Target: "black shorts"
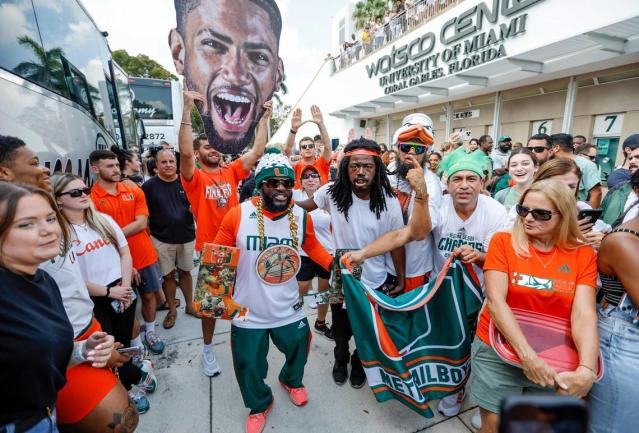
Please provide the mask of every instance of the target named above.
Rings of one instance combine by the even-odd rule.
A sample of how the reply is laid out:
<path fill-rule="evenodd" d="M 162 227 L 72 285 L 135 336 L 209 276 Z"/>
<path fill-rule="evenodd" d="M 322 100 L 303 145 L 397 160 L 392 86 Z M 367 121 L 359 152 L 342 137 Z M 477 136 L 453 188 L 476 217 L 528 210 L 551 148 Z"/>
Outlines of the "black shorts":
<path fill-rule="evenodd" d="M 300 269 L 296 277 L 298 281 L 308 281 L 312 280 L 316 276 L 323 279 L 329 279 L 330 275 L 330 272 L 326 270 L 306 256 L 301 256 L 301 262 Z"/>

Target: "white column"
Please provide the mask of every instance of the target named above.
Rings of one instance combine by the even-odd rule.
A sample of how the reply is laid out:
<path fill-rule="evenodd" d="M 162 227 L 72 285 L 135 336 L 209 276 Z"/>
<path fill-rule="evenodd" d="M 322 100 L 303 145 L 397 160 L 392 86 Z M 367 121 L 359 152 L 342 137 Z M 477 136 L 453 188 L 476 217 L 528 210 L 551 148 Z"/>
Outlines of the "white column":
<path fill-rule="evenodd" d="M 577 82 L 574 76 L 571 76 L 568 85 L 566 98 L 563 118 L 562 131 L 564 133 L 570 133 L 572 127 L 572 123 L 574 111 L 574 107 L 577 93 Z"/>
<path fill-rule="evenodd" d="M 447 104 L 446 118 L 445 127 L 445 135 L 444 140 L 445 142 L 452 133 L 452 129 L 453 109 L 453 104 L 450 100 Z"/>
<path fill-rule="evenodd" d="M 386 114 L 386 140 L 387 148 L 390 149 L 394 144 L 395 143 L 391 143 L 392 138 L 391 131 L 391 118 L 390 114 Z"/>
<path fill-rule="evenodd" d="M 493 139 L 497 142 L 501 133 L 501 110 L 502 96 L 501 92 L 496 92 L 495 97 L 494 111 L 493 120 Z"/>

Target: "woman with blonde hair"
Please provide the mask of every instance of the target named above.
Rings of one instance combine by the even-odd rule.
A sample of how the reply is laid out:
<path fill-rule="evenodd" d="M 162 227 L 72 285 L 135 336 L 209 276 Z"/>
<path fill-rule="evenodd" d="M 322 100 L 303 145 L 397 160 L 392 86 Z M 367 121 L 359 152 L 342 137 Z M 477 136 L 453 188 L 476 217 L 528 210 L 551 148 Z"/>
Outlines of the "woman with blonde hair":
<path fill-rule="evenodd" d="M 131 286 L 132 270 L 132 259 L 126 239 L 118 224 L 108 215 L 96 211 L 90 198 L 90 190 L 81 178 L 73 174 L 65 173 L 53 176 L 53 193 L 64 218 L 70 226 L 72 242 L 82 275 L 94 304 L 93 313 L 103 329 L 113 335 L 116 341 L 124 347 L 131 347 L 136 300 Z M 156 382 L 150 362 L 144 360 L 139 367 L 128 359 L 119 369 L 120 379 L 136 404 L 139 413 L 145 413 L 150 405 L 144 394 L 155 390 Z"/>
<path fill-rule="evenodd" d="M 564 184 L 555 180 L 543 180 L 535 183 L 525 191 L 515 208 L 518 216 L 512 231 L 495 234 L 490 242 L 484 267 L 487 303 L 481 314 L 472 351 L 473 382 L 471 386 L 471 393 L 481 412 L 483 433 L 497 433 L 499 421 L 499 406 L 502 398 L 528 391 L 567 394 L 582 398 L 588 393 L 597 376 L 599 345 L 595 304 L 597 281 L 597 265 L 595 252 L 586 242 L 578 226 L 576 202 L 572 191 Z M 569 329 L 579 358 L 578 365 L 573 371 L 558 372 L 546 361 L 527 330 L 537 322 L 535 331 L 540 335 L 548 331 L 542 325 L 551 320 L 564 324 Z M 508 363 L 497 354 L 494 336 L 498 334 L 510 345 L 521 363 L 521 368 Z M 536 319 L 531 322 L 528 317 Z"/>

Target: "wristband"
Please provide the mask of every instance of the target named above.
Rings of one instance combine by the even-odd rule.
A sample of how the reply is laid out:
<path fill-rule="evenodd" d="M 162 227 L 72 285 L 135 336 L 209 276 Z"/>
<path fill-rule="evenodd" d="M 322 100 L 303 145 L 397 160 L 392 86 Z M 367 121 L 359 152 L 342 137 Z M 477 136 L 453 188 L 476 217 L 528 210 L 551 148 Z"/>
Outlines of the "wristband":
<path fill-rule="evenodd" d="M 109 298 L 110 296 L 110 294 L 111 286 L 106 286 L 106 297 Z"/>
<path fill-rule="evenodd" d="M 75 363 L 79 364 L 83 363 L 87 361 L 87 358 L 85 353 L 86 343 L 86 339 L 75 344 L 73 350 L 72 355 L 72 359 Z"/>
<path fill-rule="evenodd" d="M 290 133 L 295 134 L 297 133 L 297 131 L 292 129 L 290 129 Z"/>

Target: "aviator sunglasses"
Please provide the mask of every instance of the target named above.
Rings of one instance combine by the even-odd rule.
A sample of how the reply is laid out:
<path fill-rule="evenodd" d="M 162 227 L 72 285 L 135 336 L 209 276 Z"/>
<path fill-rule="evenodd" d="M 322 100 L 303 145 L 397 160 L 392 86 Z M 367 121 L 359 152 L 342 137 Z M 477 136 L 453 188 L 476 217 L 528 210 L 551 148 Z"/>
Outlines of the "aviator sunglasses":
<path fill-rule="evenodd" d="M 399 143 L 399 149 L 404 153 L 409 153 L 412 148 L 413 150 L 416 155 L 420 155 L 426 152 L 426 146 L 422 145 L 423 144 L 409 143 Z"/>
<path fill-rule="evenodd" d="M 529 213 L 531 214 L 534 220 L 539 221 L 549 221 L 554 214 L 558 214 L 559 212 L 542 209 L 531 209 L 523 205 L 517 204 L 516 207 L 516 212 L 521 218 L 526 218 Z"/>
<path fill-rule="evenodd" d="M 69 191 L 56 194 L 58 195 L 56 196 L 68 195 L 73 198 L 77 198 L 82 196 L 84 194 L 88 196 L 90 195 L 91 189 L 87 187 L 85 188 L 77 189 L 73 189 Z"/>
<path fill-rule="evenodd" d="M 264 182 L 268 187 L 273 189 L 277 188 L 281 185 L 282 185 L 287 189 L 292 189 L 294 185 L 294 181 L 290 179 L 281 179 L 272 178 L 268 179 Z"/>

